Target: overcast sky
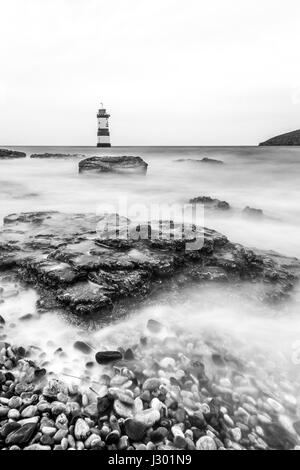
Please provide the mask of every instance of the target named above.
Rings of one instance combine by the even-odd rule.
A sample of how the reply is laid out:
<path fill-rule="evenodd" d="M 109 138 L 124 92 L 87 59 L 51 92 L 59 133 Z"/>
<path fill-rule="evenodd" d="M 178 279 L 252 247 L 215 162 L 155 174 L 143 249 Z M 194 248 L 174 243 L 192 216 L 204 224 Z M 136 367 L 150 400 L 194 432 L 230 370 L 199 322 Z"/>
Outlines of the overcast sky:
<path fill-rule="evenodd" d="M 275 134 L 300 128 L 300 0 L 50 0 L 0 0 L 0 145 L 96 145 L 96 112 L 102 100 L 111 114 L 111 132 L 113 145 L 224 145 L 255 144 Z"/>

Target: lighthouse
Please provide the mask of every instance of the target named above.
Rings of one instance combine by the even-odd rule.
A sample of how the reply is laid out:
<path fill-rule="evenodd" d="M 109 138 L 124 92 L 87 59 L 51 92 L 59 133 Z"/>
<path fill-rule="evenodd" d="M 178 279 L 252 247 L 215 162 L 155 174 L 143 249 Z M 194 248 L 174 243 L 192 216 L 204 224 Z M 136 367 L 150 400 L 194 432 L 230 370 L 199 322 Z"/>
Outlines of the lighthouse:
<path fill-rule="evenodd" d="M 110 116 L 106 111 L 103 106 L 103 103 L 101 103 L 101 107 L 98 111 L 97 118 L 98 123 L 97 140 L 97 147 L 111 147 L 110 138 L 109 123 L 108 121 Z"/>

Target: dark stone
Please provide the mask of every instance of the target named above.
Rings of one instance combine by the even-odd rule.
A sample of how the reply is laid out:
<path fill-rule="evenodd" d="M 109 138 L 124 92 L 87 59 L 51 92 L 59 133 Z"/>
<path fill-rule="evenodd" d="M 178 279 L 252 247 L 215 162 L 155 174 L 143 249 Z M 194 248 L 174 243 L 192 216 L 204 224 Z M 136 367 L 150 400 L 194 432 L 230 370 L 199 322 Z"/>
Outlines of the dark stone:
<path fill-rule="evenodd" d="M 225 367 L 226 365 L 226 363 L 222 356 L 219 354 L 214 354 L 216 353 L 212 354 L 212 360 L 215 365 L 219 367 Z"/>
<path fill-rule="evenodd" d="M 265 433 L 265 437 L 264 439 L 270 448 L 276 450 L 292 450 L 298 442 L 297 437 L 288 432 L 287 430 L 278 423 L 272 423 L 264 428 Z"/>
<path fill-rule="evenodd" d="M 227 211 L 231 209 L 230 204 L 225 201 L 223 201 L 209 197 L 205 196 L 200 196 L 189 200 L 190 205 L 191 204 L 203 204 L 206 209 L 211 209 L 218 210 Z"/>
<path fill-rule="evenodd" d="M 150 433 L 150 438 L 153 443 L 158 443 L 164 440 L 168 435 L 168 430 L 165 428 L 167 427 L 160 427 Z"/>
<path fill-rule="evenodd" d="M 46 369 L 42 368 L 43 369 L 36 369 L 34 372 L 35 377 L 38 379 L 39 379 L 43 378 L 46 374 L 47 373 Z"/>
<path fill-rule="evenodd" d="M 119 441 L 120 437 L 120 434 L 118 430 L 113 430 L 106 436 L 106 440 L 105 441 L 107 445 L 110 445 L 115 444 Z"/>
<path fill-rule="evenodd" d="M 131 440 L 135 441 L 136 442 L 142 441 L 145 435 L 147 429 L 145 425 L 142 423 L 134 419 L 128 418 L 130 419 L 126 419 L 124 424 L 125 426 L 125 432 Z"/>
<path fill-rule="evenodd" d="M 293 426 L 298 435 L 300 436 L 300 421 L 296 421 L 298 422 L 293 423 Z"/>
<path fill-rule="evenodd" d="M 96 361 L 100 364 L 103 365 L 111 363 L 122 359 L 122 354 L 118 351 L 104 351 L 100 352 L 97 352 L 95 356 Z"/>
<path fill-rule="evenodd" d="M 35 315 L 29 313 L 27 314 L 26 314 L 20 317 L 19 320 L 22 321 L 27 322 L 25 321 L 30 321 L 34 316 Z"/>
<path fill-rule="evenodd" d="M 0 159 L 4 159 L 9 158 L 7 159 L 14 158 L 24 158 L 26 157 L 26 153 L 18 151 L 11 150 L 5 149 L 0 149 Z"/>
<path fill-rule="evenodd" d="M 54 445 L 54 440 L 51 436 L 47 435 L 43 435 L 40 439 L 40 443 L 43 445 L 50 446 Z"/>
<path fill-rule="evenodd" d="M 92 352 L 92 348 L 86 343 L 81 341 L 76 341 L 73 346 L 74 348 L 78 350 L 84 354 L 90 354 Z"/>
<path fill-rule="evenodd" d="M 142 158 L 133 156 L 127 156 L 115 157 L 105 156 L 103 157 L 91 157 L 81 161 L 79 164 L 79 173 L 87 172 L 102 173 L 108 173 L 131 174 L 131 173 L 146 174 L 148 165 Z"/>
<path fill-rule="evenodd" d="M 24 425 L 20 428 L 10 433 L 7 437 L 5 441 L 6 444 L 11 446 L 12 445 L 22 445 L 26 444 L 30 441 L 34 434 L 37 428 L 37 424 L 35 423 L 30 423 Z"/>
<path fill-rule="evenodd" d="M 99 398 L 98 397 L 97 403 L 97 407 L 99 414 L 100 417 L 106 415 L 111 409 L 113 405 L 114 399 L 110 395 L 106 395 L 106 396 Z"/>
<path fill-rule="evenodd" d="M 4 325 L 5 323 L 5 322 L 4 318 L 0 315 L 0 325 Z"/>
<path fill-rule="evenodd" d="M 158 333 L 162 330 L 163 326 L 160 322 L 156 321 L 157 320 L 150 319 L 147 324 L 147 327 L 150 332 L 154 333 Z"/>
<path fill-rule="evenodd" d="M 135 357 L 133 352 L 132 349 L 131 350 L 130 348 L 126 350 L 124 354 L 124 359 L 126 360 L 130 360 L 128 361 L 134 360 Z"/>
<path fill-rule="evenodd" d="M 18 422 L 12 421 L 3 425 L 0 429 L 0 436 L 4 439 L 11 433 L 14 431 L 15 431 L 21 427 L 21 426 Z"/>

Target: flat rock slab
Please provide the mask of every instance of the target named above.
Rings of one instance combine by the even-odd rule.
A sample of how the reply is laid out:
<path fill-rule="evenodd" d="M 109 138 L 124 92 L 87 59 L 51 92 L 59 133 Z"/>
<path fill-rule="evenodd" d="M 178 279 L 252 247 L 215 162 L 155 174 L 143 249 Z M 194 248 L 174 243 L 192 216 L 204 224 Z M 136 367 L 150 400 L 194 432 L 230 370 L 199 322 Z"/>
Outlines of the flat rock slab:
<path fill-rule="evenodd" d="M 296 259 L 288 258 L 272 252 L 257 252 L 232 243 L 223 234 L 204 228 L 198 228 L 198 233 L 202 232 L 203 244 L 199 249 L 187 250 L 187 245 L 192 242 L 195 235 L 194 226 L 185 240 L 169 237 L 164 224 L 160 225 L 159 231 L 152 230 L 150 225 L 137 225 L 122 217 L 87 214 L 67 214 L 56 212 L 34 212 L 9 215 L 4 220 L 4 227 L 0 234 L 0 270 L 16 274 L 20 280 L 37 289 L 40 295 L 39 305 L 45 309 L 62 308 L 66 311 L 85 317 L 104 318 L 125 313 L 134 305 L 147 301 L 158 293 L 165 292 L 176 294 L 182 287 L 206 283 L 230 283 L 234 287 L 246 281 L 257 286 L 257 298 L 276 301 L 286 297 L 292 289 L 300 275 L 300 262 Z M 113 217 L 118 221 L 117 236 L 112 225 Z M 147 232 L 152 235 L 147 238 L 143 235 Z M 175 226 L 174 234 L 180 228 Z"/>
<path fill-rule="evenodd" d="M 79 173 L 87 172 L 100 173 L 124 173 L 128 174 L 132 173 L 145 174 L 147 171 L 148 165 L 141 157 L 131 156 L 120 156 L 116 157 L 104 156 L 102 157 L 91 157 L 81 161 L 79 164 Z"/>
<path fill-rule="evenodd" d="M 11 159 L 20 158 L 24 158 L 26 157 L 26 153 L 18 151 L 6 149 L 0 149 L 0 159 Z"/>
<path fill-rule="evenodd" d="M 81 158 L 85 156 L 81 154 L 71 154 L 53 153 L 44 153 L 42 154 L 32 154 L 30 157 L 30 158 L 35 159 L 47 159 L 51 158 L 56 159 L 68 159 L 76 157 L 80 157 Z"/>

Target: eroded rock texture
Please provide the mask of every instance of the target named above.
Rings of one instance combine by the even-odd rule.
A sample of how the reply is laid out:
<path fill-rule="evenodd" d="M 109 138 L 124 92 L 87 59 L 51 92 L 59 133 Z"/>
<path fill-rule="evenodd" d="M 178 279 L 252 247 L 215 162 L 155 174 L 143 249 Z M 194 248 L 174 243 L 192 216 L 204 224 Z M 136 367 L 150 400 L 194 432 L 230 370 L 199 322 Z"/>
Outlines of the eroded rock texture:
<path fill-rule="evenodd" d="M 132 173 L 145 174 L 147 171 L 148 165 L 141 157 L 131 156 L 120 156 L 118 157 L 105 156 L 101 157 L 92 157 L 82 160 L 79 164 L 79 172 L 82 173 L 86 172 L 101 173 Z"/>
<path fill-rule="evenodd" d="M 15 272 L 19 279 L 37 288 L 40 294 L 40 307 L 46 308 L 59 307 L 79 315 L 101 317 L 125 313 L 134 304 L 147 301 L 159 292 L 178 292 L 181 287 L 207 282 L 231 282 L 232 286 L 247 282 L 257 286 L 257 296 L 262 299 L 277 300 L 287 295 L 293 287 L 300 273 L 300 262 L 296 259 L 286 258 L 274 253 L 256 252 L 232 243 L 224 236 L 212 230 L 197 228 L 191 225 L 185 233 L 186 240 L 178 239 L 182 226 L 162 222 L 156 225 L 137 225 L 122 217 L 110 216 L 98 216 L 91 214 L 67 214 L 55 212 L 35 212 L 10 215 L 4 219 L 4 227 L 0 234 L 0 269 Z M 193 242 L 195 235 L 200 239 L 203 234 L 203 247 L 199 246 Z M 168 234 L 170 229 L 172 234 L 170 240 Z M 114 221 L 118 224 L 115 230 Z"/>

